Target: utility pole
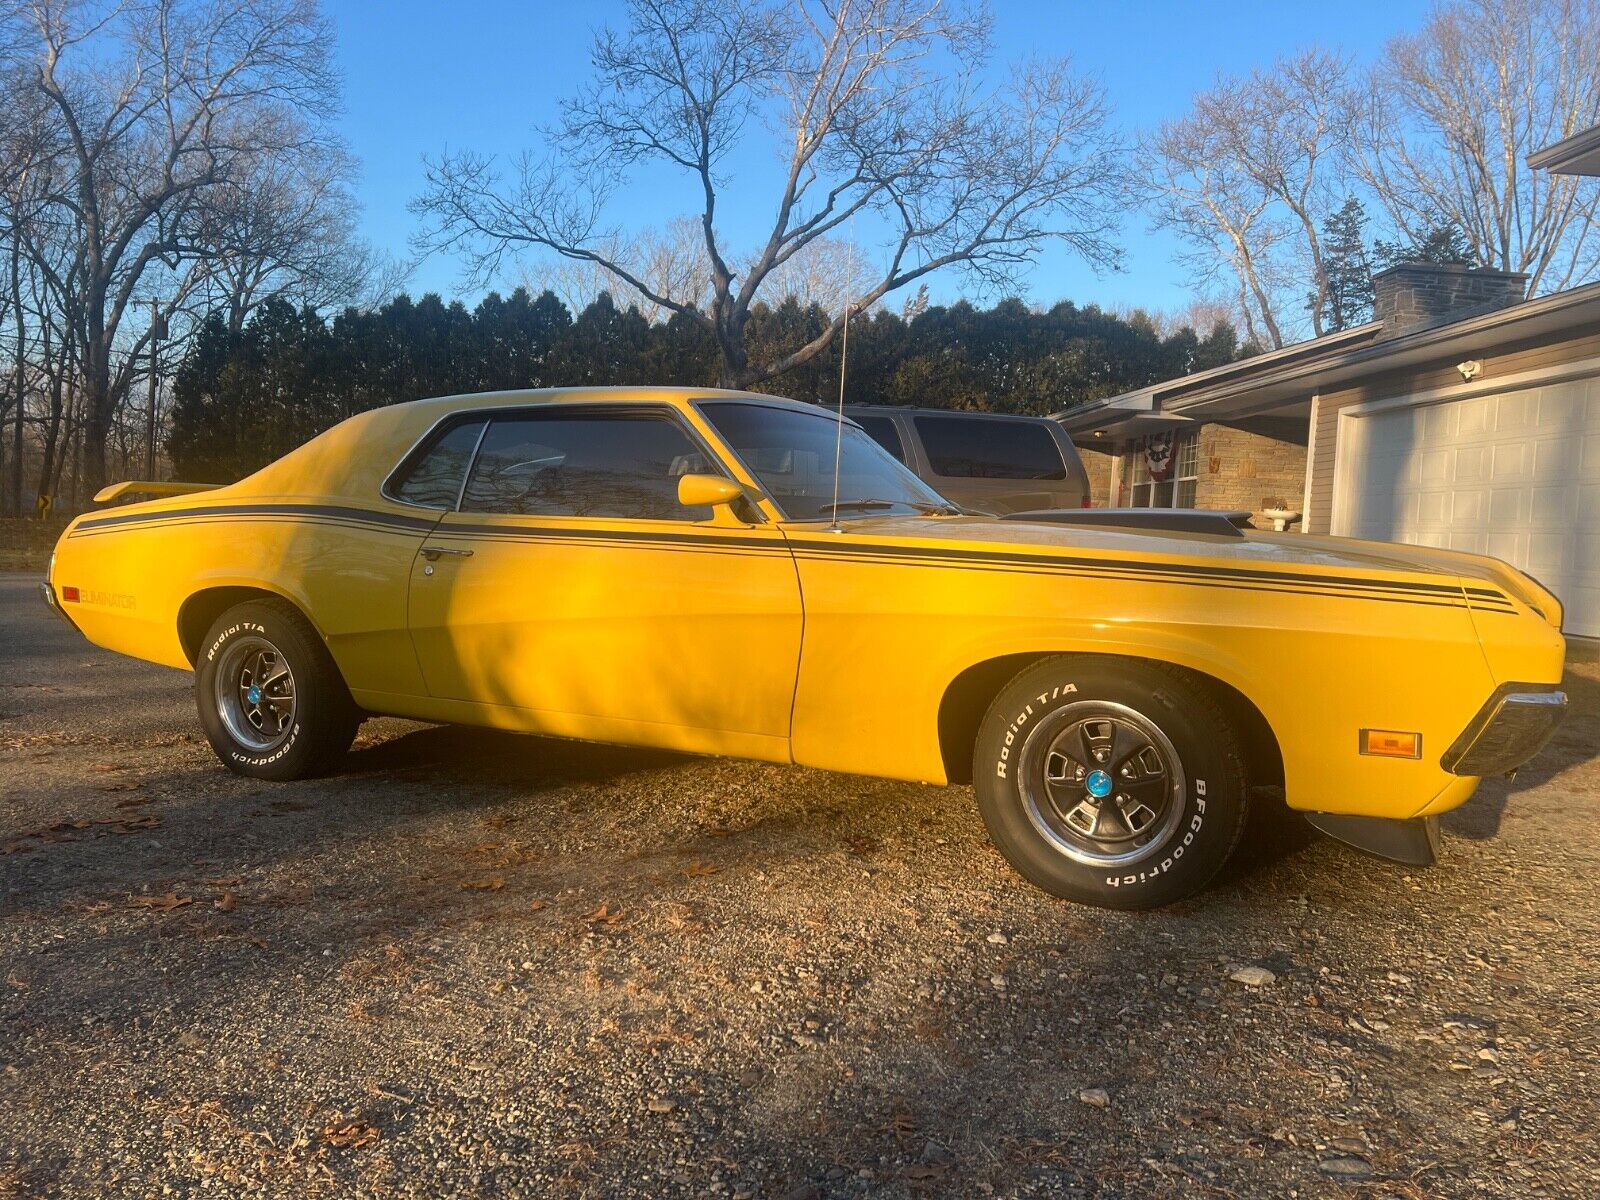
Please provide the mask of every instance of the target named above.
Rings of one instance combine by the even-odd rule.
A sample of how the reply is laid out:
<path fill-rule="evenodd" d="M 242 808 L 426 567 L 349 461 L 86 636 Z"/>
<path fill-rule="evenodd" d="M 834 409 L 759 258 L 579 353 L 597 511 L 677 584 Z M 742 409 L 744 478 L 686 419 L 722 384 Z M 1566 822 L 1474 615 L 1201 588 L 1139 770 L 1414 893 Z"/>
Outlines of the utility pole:
<path fill-rule="evenodd" d="M 159 310 L 158 298 L 151 296 L 150 354 L 148 390 L 146 465 L 146 480 L 155 481 L 156 463 L 157 385 L 158 343 L 165 332 Z"/>

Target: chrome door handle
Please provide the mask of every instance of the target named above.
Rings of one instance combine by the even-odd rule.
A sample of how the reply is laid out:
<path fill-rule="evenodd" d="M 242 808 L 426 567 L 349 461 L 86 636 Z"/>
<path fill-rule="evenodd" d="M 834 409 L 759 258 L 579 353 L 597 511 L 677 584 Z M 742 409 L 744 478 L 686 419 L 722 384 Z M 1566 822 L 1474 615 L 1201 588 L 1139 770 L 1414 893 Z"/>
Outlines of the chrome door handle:
<path fill-rule="evenodd" d="M 471 557 L 475 551 L 468 549 L 460 549 L 428 546 L 422 548 L 420 552 L 425 559 L 431 562 L 436 561 L 443 555 L 448 555 L 460 557 Z"/>

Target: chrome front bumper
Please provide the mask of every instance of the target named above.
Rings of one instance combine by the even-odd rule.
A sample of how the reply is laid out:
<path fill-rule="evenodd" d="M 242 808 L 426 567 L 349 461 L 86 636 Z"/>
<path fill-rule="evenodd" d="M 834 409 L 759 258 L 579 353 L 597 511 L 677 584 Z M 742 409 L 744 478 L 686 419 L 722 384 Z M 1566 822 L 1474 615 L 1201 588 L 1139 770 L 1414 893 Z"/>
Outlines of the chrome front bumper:
<path fill-rule="evenodd" d="M 1548 685 L 1512 684 L 1500 686 L 1440 760 L 1443 769 L 1456 775 L 1484 777 L 1509 774 L 1536 756 L 1549 740 L 1565 715 L 1568 701 L 1565 693 Z"/>

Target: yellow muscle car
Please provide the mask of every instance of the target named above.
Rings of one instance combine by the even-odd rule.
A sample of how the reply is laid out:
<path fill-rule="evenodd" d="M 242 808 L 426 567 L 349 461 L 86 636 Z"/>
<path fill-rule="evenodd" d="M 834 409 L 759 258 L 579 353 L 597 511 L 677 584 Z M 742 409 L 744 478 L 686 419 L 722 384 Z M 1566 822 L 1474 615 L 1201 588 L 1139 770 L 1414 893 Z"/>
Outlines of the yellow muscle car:
<path fill-rule="evenodd" d="M 363 717 L 375 714 L 774 761 L 936 784 L 971 782 L 993 842 L 1026 878 L 1057 896 L 1126 909 L 1156 905 L 1196 892 L 1219 870 L 1241 834 L 1252 787 L 1281 786 L 1288 803 L 1330 834 L 1404 862 L 1433 862 L 1438 814 L 1464 802 L 1482 776 L 1510 772 L 1541 748 L 1563 713 L 1561 604 L 1536 581 L 1493 559 L 1437 550 L 1244 530 L 1222 514 L 1148 511 L 976 515 L 950 505 L 849 421 L 811 405 L 732 391 L 632 388 L 474 394 L 396 405 L 355 416 L 241 482 L 226 486 L 121 484 L 101 495 L 153 491 L 159 498 L 78 517 L 60 539 L 43 592 L 52 605 L 96 645 L 195 672 L 200 723 L 224 765 L 255 778 L 288 780 L 335 767 Z"/>

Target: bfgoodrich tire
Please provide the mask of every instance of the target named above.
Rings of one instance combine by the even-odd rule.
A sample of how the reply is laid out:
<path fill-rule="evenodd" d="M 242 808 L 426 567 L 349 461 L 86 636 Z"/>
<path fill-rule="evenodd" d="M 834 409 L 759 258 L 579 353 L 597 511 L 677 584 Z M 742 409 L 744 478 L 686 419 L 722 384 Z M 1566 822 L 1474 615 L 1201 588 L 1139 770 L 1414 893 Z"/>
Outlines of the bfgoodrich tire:
<path fill-rule="evenodd" d="M 299 611 L 284 601 L 262 600 L 245 602 L 228 610 L 212 626 L 201 645 L 197 663 L 196 696 L 200 722 L 215 753 L 230 770 L 249 777 L 283 781 L 323 774 L 332 768 L 350 746 L 359 723 L 358 712 L 326 647 Z"/>
<path fill-rule="evenodd" d="M 1247 778 L 1239 741 L 1224 712 L 1207 690 L 1184 674 L 1152 662 L 1096 656 L 1063 656 L 1042 661 L 1021 672 L 997 697 L 981 725 L 975 749 L 974 780 L 979 806 L 993 843 L 1022 876 L 1052 895 L 1108 908 L 1140 910 L 1173 902 L 1200 891 L 1226 862 L 1243 830 L 1248 802 Z"/>

